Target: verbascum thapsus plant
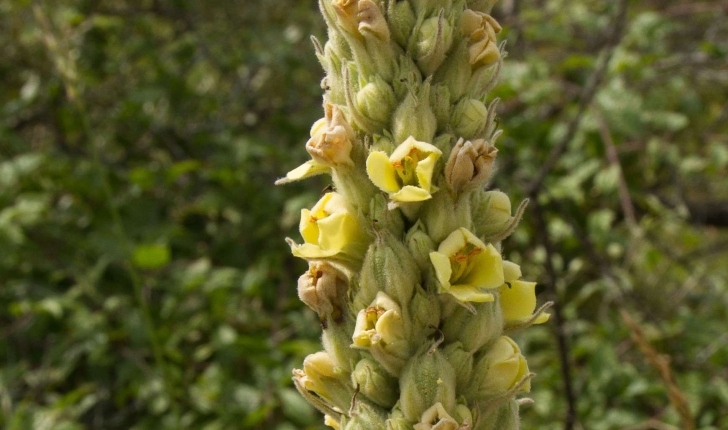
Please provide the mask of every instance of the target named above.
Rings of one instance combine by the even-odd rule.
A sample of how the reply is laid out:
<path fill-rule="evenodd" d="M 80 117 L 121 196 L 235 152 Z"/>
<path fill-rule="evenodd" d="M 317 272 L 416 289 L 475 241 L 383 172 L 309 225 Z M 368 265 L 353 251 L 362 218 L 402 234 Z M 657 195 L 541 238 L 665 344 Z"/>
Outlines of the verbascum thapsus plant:
<path fill-rule="evenodd" d="M 301 210 L 300 241 L 287 239 L 295 256 L 308 260 L 309 270 L 300 277 L 297 290 L 302 301 L 317 313 L 323 326 L 323 351 L 308 356 L 293 374 L 294 385 L 309 402 L 324 414 L 324 422 L 335 429 L 504 430 L 519 429 L 519 405 L 530 400 L 519 396 L 529 392 L 532 375 L 518 345 L 507 334 L 547 321 L 549 302 L 537 309 L 535 283 L 522 280 L 519 266 L 502 258 L 500 242 L 514 230 L 525 208 L 525 201 L 513 213 L 510 198 L 500 190 L 485 191 L 495 169 L 498 132 L 495 115 L 498 99 L 487 102 L 490 89 L 495 85 L 505 53 L 497 38 L 502 28 L 491 15 L 492 0 L 320 0 L 320 7 L 329 29 L 325 45 L 314 39 L 316 53 L 327 74 L 321 83 L 324 90 L 324 117 L 313 124 L 306 147 L 311 159 L 278 181 L 279 185 L 321 174 L 330 175 L 334 186 L 311 209 Z"/>

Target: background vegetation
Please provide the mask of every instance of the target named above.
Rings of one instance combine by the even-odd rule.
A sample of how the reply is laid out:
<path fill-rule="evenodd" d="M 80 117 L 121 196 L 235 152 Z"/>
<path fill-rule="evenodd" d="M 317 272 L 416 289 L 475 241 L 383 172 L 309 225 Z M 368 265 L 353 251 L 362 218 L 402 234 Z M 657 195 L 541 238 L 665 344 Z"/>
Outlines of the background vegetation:
<path fill-rule="evenodd" d="M 296 237 L 299 208 L 313 204 L 325 182 L 273 188 L 273 181 L 308 157 L 303 148 L 311 123 L 321 116 L 319 82 L 322 75 L 307 36 L 325 33 L 315 1 L 187 0 L 0 0 L 0 375 L 0 427 L 11 429 L 319 429 L 321 420 L 292 389 L 289 371 L 319 347 L 316 317 L 295 298 L 295 282 L 305 265 L 290 256 L 282 237 Z M 519 337 L 537 377 L 532 394 L 536 404 L 523 408 L 524 429 L 728 429 L 728 4 L 723 1 L 503 0 L 496 9 L 510 51 L 497 92 L 502 99 L 498 188 L 533 202 L 518 231 L 504 243 L 508 258 L 520 263 L 525 275 L 540 282 L 540 300 L 556 299 L 559 305 L 551 322 Z"/>

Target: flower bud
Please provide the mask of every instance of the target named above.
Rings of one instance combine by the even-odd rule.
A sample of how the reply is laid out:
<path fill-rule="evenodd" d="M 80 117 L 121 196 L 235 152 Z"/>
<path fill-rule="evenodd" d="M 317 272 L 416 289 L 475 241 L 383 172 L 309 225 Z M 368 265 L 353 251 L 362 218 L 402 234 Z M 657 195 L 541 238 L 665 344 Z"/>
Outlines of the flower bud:
<path fill-rule="evenodd" d="M 388 15 L 388 20 L 390 25 L 393 38 L 401 47 L 406 48 L 411 34 L 416 22 L 416 16 L 409 2 L 410 1 L 399 1 L 391 0 Z"/>
<path fill-rule="evenodd" d="M 451 118 L 451 124 L 456 135 L 466 139 L 471 139 L 479 136 L 484 131 L 486 124 L 486 120 L 488 113 L 486 106 L 479 100 L 470 98 L 466 98 L 459 102 L 454 109 Z"/>
<path fill-rule="evenodd" d="M 462 42 L 455 47 L 448 57 L 448 59 L 437 71 L 434 76 L 434 81 L 449 86 L 450 103 L 453 104 L 462 98 L 466 91 L 472 75 L 472 67 L 468 61 L 468 52 L 466 42 Z"/>
<path fill-rule="evenodd" d="M 337 25 L 346 32 L 353 35 L 359 35 L 358 30 L 358 20 L 357 16 L 359 12 L 359 0 L 331 0 L 331 5 L 336 15 Z"/>
<path fill-rule="evenodd" d="M 451 108 L 449 88 L 444 84 L 438 84 L 433 87 L 433 91 L 431 93 L 431 98 L 430 103 L 433 109 L 433 111 L 437 120 L 438 130 L 444 130 L 449 125 Z"/>
<path fill-rule="evenodd" d="M 438 402 L 432 406 L 423 413 L 419 422 L 414 425 L 414 430 L 456 430 L 460 427 L 456 420 L 451 416 L 447 412 L 440 402 Z"/>
<path fill-rule="evenodd" d="M 410 0 L 411 4 L 412 2 L 417 15 L 425 17 L 435 13 L 442 9 L 446 12 L 449 12 L 452 7 L 453 0 Z"/>
<path fill-rule="evenodd" d="M 425 20 L 420 27 L 416 37 L 416 42 L 414 48 L 414 57 L 425 76 L 432 75 L 442 63 L 445 59 L 453 41 L 453 28 L 446 18 L 442 9 L 438 16 L 434 16 Z"/>
<path fill-rule="evenodd" d="M 348 379 L 348 374 L 341 369 L 336 367 L 331 357 L 325 352 L 320 352 L 307 356 L 303 364 L 304 370 L 293 370 L 294 378 L 307 390 L 312 391 L 331 404 L 340 408 L 347 406 L 347 399 L 354 395 L 354 390 L 350 385 Z"/>
<path fill-rule="evenodd" d="M 372 403 L 363 399 L 357 397 L 352 408 L 352 415 L 345 425 L 344 430 L 385 430 L 384 422 L 387 418 L 387 411 Z"/>
<path fill-rule="evenodd" d="M 484 140 L 479 139 L 472 142 L 460 139 L 452 151 L 445 167 L 445 175 L 446 181 L 452 190 L 458 193 L 470 189 L 476 189 L 484 187 L 492 174 L 494 161 L 497 153 L 497 149 Z"/>
<path fill-rule="evenodd" d="M 408 303 L 412 297 L 415 286 L 419 284 L 421 280 L 418 268 L 404 244 L 391 234 L 382 230 L 367 251 L 362 268 L 359 283 L 359 288 L 354 296 L 353 305 L 355 309 L 360 309 L 369 305 L 379 292 L 383 292 L 403 306 Z"/>
<path fill-rule="evenodd" d="M 466 391 L 468 398 L 474 400 L 498 396 L 505 393 L 515 387 L 525 377 L 529 375 L 528 365 L 517 344 L 510 338 L 506 336 L 501 336 L 476 363 L 474 367 L 473 378 Z M 526 381 L 521 391 L 530 392 L 530 382 Z"/>
<path fill-rule="evenodd" d="M 411 327 L 409 331 L 410 344 L 414 346 L 421 345 L 432 332 L 432 327 L 438 327 L 440 320 L 440 304 L 436 296 L 428 293 L 418 286 L 414 296 L 409 305 L 409 316 Z"/>
<path fill-rule="evenodd" d="M 409 344 L 405 333 L 405 329 L 400 306 L 386 294 L 380 291 L 374 301 L 366 309 L 362 309 L 357 315 L 356 324 L 352 338 L 353 342 L 352 348 L 367 349 L 382 366 L 392 375 L 397 376 L 409 355 Z"/>
<path fill-rule="evenodd" d="M 341 322 L 343 318 L 343 312 L 346 307 L 346 299 L 349 282 L 348 277 L 328 263 L 324 262 L 311 262 L 309 265 L 309 270 L 300 277 L 298 281 L 298 294 L 300 299 L 318 314 L 322 321 L 326 321 L 328 317 L 337 322 Z"/>
<path fill-rule="evenodd" d="M 409 56 L 401 55 L 397 64 L 396 74 L 392 83 L 394 88 L 395 94 L 398 100 L 404 100 L 410 93 L 412 87 L 422 85 L 422 76 L 421 72 L 413 60 Z"/>
<path fill-rule="evenodd" d="M 358 363 L 351 377 L 353 386 L 358 386 L 360 393 L 364 395 L 377 405 L 389 409 L 396 403 L 399 397 L 397 380 L 390 375 L 376 362 L 370 359 L 365 358 Z"/>
<path fill-rule="evenodd" d="M 470 208 L 472 203 L 467 199 L 457 199 L 452 193 L 444 192 L 439 192 L 434 195 L 432 200 L 424 207 L 420 219 L 423 220 L 428 234 L 436 243 L 440 243 L 450 234 L 455 230 L 461 227 L 472 228 L 473 222 Z"/>
<path fill-rule="evenodd" d="M 463 36 L 468 39 L 469 63 L 475 66 L 492 64 L 498 61 L 500 55 L 497 44 L 497 34 L 503 29 L 494 18 L 484 13 L 466 9 L 461 16 L 460 28 Z"/>
<path fill-rule="evenodd" d="M 341 108 L 336 105 L 325 103 L 325 117 L 317 121 L 311 128 L 311 138 L 306 145 L 306 149 L 315 161 L 320 164 L 330 167 L 334 167 L 342 165 L 353 165 L 350 155 L 353 143 L 356 138 L 354 131 L 347 121 Z"/>
<path fill-rule="evenodd" d="M 409 93 L 394 113 L 392 125 L 393 135 L 395 142 L 404 142 L 407 138 L 412 137 L 418 141 L 431 142 L 435 134 L 437 127 L 437 120 L 430 106 L 430 86 L 428 82 L 420 87 L 420 91 L 416 93 L 416 88 L 411 88 Z"/>
<path fill-rule="evenodd" d="M 473 415 L 471 411 L 466 405 L 462 404 L 458 404 L 455 409 L 453 416 L 461 425 L 460 430 L 467 430 L 471 429 L 474 422 Z"/>
<path fill-rule="evenodd" d="M 412 426 L 403 416 L 398 418 L 391 418 L 386 421 L 386 430 L 412 430 Z"/>
<path fill-rule="evenodd" d="M 339 368 L 346 372 L 351 372 L 356 364 L 361 358 L 361 354 L 359 350 L 350 348 L 351 340 L 351 334 L 353 330 L 354 323 L 350 318 L 346 317 L 343 324 L 330 324 L 327 328 L 323 330 L 322 339 L 322 343 L 325 350 L 334 361 Z"/>
<path fill-rule="evenodd" d="M 481 193 L 474 194 L 473 202 L 475 218 L 473 221 L 480 236 L 489 237 L 499 233 L 506 229 L 512 220 L 511 211 L 511 203 L 507 194 L 497 190 Z"/>
<path fill-rule="evenodd" d="M 373 79 L 359 90 L 356 95 L 356 103 L 358 111 L 371 122 L 375 123 L 379 130 L 386 128 L 389 123 L 390 117 L 396 105 L 396 101 L 394 92 L 390 85 L 380 77 L 378 75 L 374 75 Z"/>
<path fill-rule="evenodd" d="M 495 408 L 487 409 L 476 420 L 478 424 L 472 430 L 517 430 L 521 428 L 519 422 L 519 409 L 517 401 L 513 399 L 506 403 Z"/>
<path fill-rule="evenodd" d="M 387 199 L 381 193 L 377 193 L 370 201 L 370 218 L 375 224 L 377 230 L 386 230 L 394 236 L 401 236 L 404 228 L 404 223 L 401 212 L 397 209 L 391 210 L 389 209 Z"/>
<path fill-rule="evenodd" d="M 443 353 L 454 369 L 458 388 L 459 387 L 465 387 L 470 380 L 472 374 L 473 364 L 473 353 L 464 349 L 461 342 L 455 342 L 449 344 L 444 348 Z"/>
<path fill-rule="evenodd" d="M 383 14 L 379 7 L 371 0 L 359 0 L 358 5 L 359 11 L 357 15 L 358 21 L 358 30 L 365 38 L 372 37 L 379 39 L 381 42 L 388 43 L 390 39 L 390 32 Z"/>
<path fill-rule="evenodd" d="M 402 372 L 400 380 L 400 407 L 405 417 L 412 422 L 418 422 L 424 412 L 437 402 L 441 403 L 445 410 L 449 410 L 455 406 L 455 395 L 456 391 L 454 370 L 440 351 L 425 344 L 420 350 L 416 356 L 410 359 Z"/>
<path fill-rule="evenodd" d="M 340 422 L 328 414 L 324 416 L 324 424 L 328 426 L 333 428 L 335 430 L 341 430 L 341 427 Z"/>
<path fill-rule="evenodd" d="M 463 307 L 456 308 L 453 313 L 444 320 L 442 331 L 449 342 L 461 342 L 463 349 L 467 352 L 475 352 L 484 345 L 496 339 L 502 334 L 504 325 L 502 313 L 497 297 L 495 301 L 483 303 L 471 303 L 476 313 L 474 314 L 469 310 Z"/>
<path fill-rule="evenodd" d="M 415 224 L 407 233 L 405 241 L 410 252 L 421 271 L 425 272 L 429 270 L 431 265 L 429 257 L 429 253 L 436 249 L 436 244 L 428 234 L 421 220 L 417 220 Z"/>

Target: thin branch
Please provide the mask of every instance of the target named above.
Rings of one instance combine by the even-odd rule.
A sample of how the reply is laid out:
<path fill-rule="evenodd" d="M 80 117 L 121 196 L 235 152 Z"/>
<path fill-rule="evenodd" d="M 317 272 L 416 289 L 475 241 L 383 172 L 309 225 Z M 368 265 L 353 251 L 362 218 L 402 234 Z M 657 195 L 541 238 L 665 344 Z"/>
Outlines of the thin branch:
<path fill-rule="evenodd" d="M 591 103 L 601 82 L 606 74 L 607 68 L 615 50 L 622 38 L 626 20 L 627 4 L 627 0 L 620 0 L 618 7 L 618 11 L 612 26 L 613 30 L 603 50 L 604 53 L 599 64 L 590 77 L 587 84 L 584 89 L 580 98 L 576 115 L 571 121 L 564 136 L 552 150 L 536 176 L 532 182 L 527 188 L 527 195 L 534 197 L 538 194 L 548 173 L 551 171 L 565 151 L 568 145 L 576 134 L 581 124 L 583 116 L 586 110 Z"/>
<path fill-rule="evenodd" d="M 546 268 L 548 279 L 548 283 L 551 289 L 551 294 L 554 299 L 553 307 L 555 334 L 556 335 L 561 368 L 562 377 L 567 405 L 566 416 L 564 420 L 564 430 L 572 430 L 577 420 L 576 403 L 571 372 L 570 352 L 567 339 L 564 328 L 564 318 L 561 309 L 561 304 L 556 290 L 557 276 L 552 260 L 554 249 L 547 232 L 546 225 L 541 205 L 536 200 L 533 210 L 536 227 L 543 245 L 546 251 Z"/>
<path fill-rule="evenodd" d="M 656 350 L 652 347 L 646 338 L 641 328 L 624 309 L 620 309 L 620 313 L 623 319 L 631 331 L 631 337 L 645 357 L 650 365 L 656 369 L 668 390 L 668 397 L 670 402 L 677 411 L 680 417 L 683 430 L 695 430 L 696 426 L 686 398 L 683 392 L 679 389 L 670 369 L 669 362 L 663 355 L 658 354 Z"/>
<path fill-rule="evenodd" d="M 633 232 L 637 226 L 634 206 L 631 199 L 625 177 L 613 139 L 607 123 L 599 109 L 594 109 L 598 120 L 599 126 L 600 134 L 605 146 L 605 151 L 610 164 L 618 170 L 618 191 L 621 205 L 629 231 Z"/>

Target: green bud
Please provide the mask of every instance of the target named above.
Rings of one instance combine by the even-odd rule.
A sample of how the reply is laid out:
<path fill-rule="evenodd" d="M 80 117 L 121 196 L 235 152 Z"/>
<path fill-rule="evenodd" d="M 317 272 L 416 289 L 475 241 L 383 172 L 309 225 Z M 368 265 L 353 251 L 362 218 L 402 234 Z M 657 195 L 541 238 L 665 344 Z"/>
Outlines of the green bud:
<path fill-rule="evenodd" d="M 387 411 L 372 403 L 363 399 L 357 397 L 354 403 L 350 420 L 348 420 L 343 430 L 386 430 L 385 421 L 387 418 Z"/>
<path fill-rule="evenodd" d="M 415 356 L 411 358 L 404 369 L 400 381 L 400 406 L 405 418 L 412 422 L 418 422 L 424 412 L 437 402 L 441 403 L 445 409 L 449 410 L 455 406 L 455 374 L 452 367 L 441 352 L 425 344 Z"/>
<path fill-rule="evenodd" d="M 456 106 L 452 113 L 451 122 L 453 129 L 457 135 L 465 139 L 473 139 L 477 137 L 484 131 L 486 124 L 486 120 L 488 113 L 486 106 L 480 100 L 474 99 L 462 99 Z"/>
<path fill-rule="evenodd" d="M 448 342 L 461 342 L 464 350 L 470 352 L 475 352 L 484 345 L 497 339 L 502 333 L 504 325 L 504 321 L 501 308 L 496 293 L 496 300 L 492 302 L 476 303 L 472 304 L 476 312 L 475 314 L 463 307 L 458 308 L 449 316 L 444 321 L 442 330 Z"/>
<path fill-rule="evenodd" d="M 474 211 L 474 223 L 477 235 L 488 237 L 498 233 L 506 229 L 510 223 L 512 218 L 511 213 L 511 203 L 507 194 L 497 190 L 475 193 L 472 200 Z"/>
<path fill-rule="evenodd" d="M 438 244 L 444 240 L 449 234 L 461 227 L 471 230 L 472 222 L 471 218 L 470 203 L 469 199 L 460 199 L 456 201 L 454 196 L 446 192 L 439 192 L 434 194 L 432 199 L 425 204 L 421 218 L 424 222 L 425 227 L 428 233 L 434 242 Z"/>
<path fill-rule="evenodd" d="M 488 93 L 496 84 L 499 76 L 502 65 L 502 59 L 493 64 L 482 66 L 474 70 L 467 85 L 466 93 L 474 97 L 481 97 Z"/>
<path fill-rule="evenodd" d="M 376 404 L 389 410 L 397 401 L 399 397 L 397 380 L 390 375 L 376 362 L 370 359 L 365 358 L 359 362 L 351 376 L 353 385 L 359 387 L 359 391 Z"/>
<path fill-rule="evenodd" d="M 391 418 L 386 421 L 386 430 L 412 430 L 412 424 L 403 417 L 396 418 Z"/>
<path fill-rule="evenodd" d="M 304 370 L 297 369 L 293 371 L 294 378 L 298 384 L 307 390 L 315 393 L 330 404 L 340 408 L 348 407 L 347 400 L 353 396 L 354 390 L 349 382 L 349 374 L 336 366 L 334 361 L 330 355 L 324 351 L 307 356 L 303 364 Z"/>
<path fill-rule="evenodd" d="M 440 304 L 436 295 L 430 294 L 418 286 L 414 296 L 409 306 L 409 321 L 411 325 L 410 336 L 410 344 L 414 346 L 421 345 L 432 331 L 432 327 L 438 327 L 440 319 Z"/>
<path fill-rule="evenodd" d="M 431 262 L 428 254 L 437 248 L 437 245 L 427 233 L 424 225 L 420 219 L 415 224 L 407 233 L 405 241 L 409 250 L 417 265 L 423 273 L 427 272 L 431 266 Z"/>
<path fill-rule="evenodd" d="M 506 403 L 496 408 L 484 410 L 486 412 L 475 417 L 476 424 L 473 430 L 520 430 L 519 409 L 518 405 L 515 400 L 511 400 Z"/>
<path fill-rule="evenodd" d="M 419 69 L 412 59 L 408 56 L 402 55 L 397 63 L 397 69 L 393 83 L 395 94 L 398 100 L 402 100 L 407 97 L 412 87 L 421 85 L 422 81 L 422 75 Z"/>
<path fill-rule="evenodd" d="M 430 84 L 426 83 L 420 87 L 418 92 L 416 87 L 411 87 L 410 91 L 394 113 L 392 127 L 395 144 L 399 144 L 405 141 L 410 136 L 419 141 L 428 142 L 432 142 L 434 136 L 437 128 L 437 120 L 430 106 Z"/>
<path fill-rule="evenodd" d="M 434 76 L 434 80 L 448 86 L 450 95 L 450 103 L 453 104 L 461 98 L 466 92 L 472 73 L 472 68 L 468 60 L 467 42 L 463 41 L 450 53 L 448 60 L 437 71 Z"/>
<path fill-rule="evenodd" d="M 404 227 L 404 222 L 400 210 L 396 209 L 392 210 L 388 209 L 388 202 L 384 195 L 378 192 L 372 199 L 370 203 L 370 218 L 375 224 L 375 228 L 378 230 L 386 230 L 394 236 L 398 237 L 402 235 Z"/>
<path fill-rule="evenodd" d="M 369 305 L 374 299 L 379 291 L 383 291 L 401 305 L 409 303 L 416 285 L 421 282 L 420 273 L 414 260 L 404 244 L 387 231 L 383 230 L 379 232 L 378 236 L 370 246 L 365 257 L 359 281 L 359 289 L 356 293 L 353 301 L 354 309 L 361 309 Z"/>
<path fill-rule="evenodd" d="M 332 358 L 338 367 L 342 368 L 345 372 L 351 372 L 356 364 L 361 358 L 359 351 L 350 348 L 351 338 L 351 334 L 354 327 L 352 319 L 347 317 L 345 324 L 336 324 L 330 325 L 323 331 L 322 338 L 322 342 L 325 350 Z"/>
<path fill-rule="evenodd" d="M 456 379 L 458 387 L 465 387 L 471 379 L 473 367 L 473 353 L 465 350 L 463 347 L 461 342 L 455 342 L 448 345 L 444 348 L 443 353 L 455 371 Z"/>
<path fill-rule="evenodd" d="M 449 13 L 450 9 L 452 8 L 453 0 L 410 0 L 411 3 L 413 3 L 414 9 L 418 16 L 426 17 L 438 12 L 439 10 L 444 9 L 444 11 Z"/>
<path fill-rule="evenodd" d="M 437 118 L 438 130 L 444 130 L 449 125 L 451 108 L 449 88 L 443 84 L 434 85 L 431 95 L 430 103 L 436 118 Z"/>
<path fill-rule="evenodd" d="M 375 75 L 371 81 L 363 86 L 356 94 L 356 105 L 359 112 L 370 121 L 377 124 L 379 134 L 385 128 L 386 128 L 393 110 L 396 104 L 394 92 L 390 85 L 379 76 Z"/>
<path fill-rule="evenodd" d="M 401 1 L 390 0 L 389 5 L 388 19 L 392 35 L 394 39 L 401 47 L 406 48 L 416 22 L 416 16 L 408 0 Z"/>
<path fill-rule="evenodd" d="M 416 42 L 414 48 L 414 57 L 425 76 L 431 75 L 435 72 L 445 59 L 453 41 L 453 28 L 446 18 L 443 10 L 441 10 L 438 16 L 429 18 L 424 21 L 420 27 L 416 37 Z"/>

